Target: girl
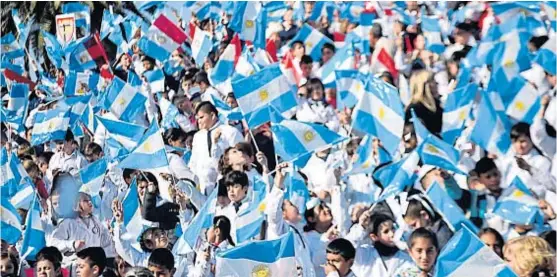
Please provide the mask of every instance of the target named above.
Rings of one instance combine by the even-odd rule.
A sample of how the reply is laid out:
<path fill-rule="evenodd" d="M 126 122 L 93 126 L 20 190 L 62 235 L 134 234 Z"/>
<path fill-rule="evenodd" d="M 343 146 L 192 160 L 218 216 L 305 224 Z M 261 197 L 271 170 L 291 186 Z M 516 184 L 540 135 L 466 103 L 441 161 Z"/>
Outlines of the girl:
<path fill-rule="evenodd" d="M 310 78 L 307 83 L 306 86 L 308 98 L 303 103 L 296 113 L 296 118 L 301 121 L 325 124 L 330 129 L 337 132 L 339 128 L 339 120 L 334 110 L 325 100 L 325 89 L 323 83 L 317 78 Z"/>
<path fill-rule="evenodd" d="M 395 276 L 402 277 L 426 277 L 433 276 L 433 270 L 439 251 L 439 247 L 435 233 L 425 228 L 418 228 L 412 232 L 408 241 L 409 253 L 415 264 L 409 266 L 402 267 Z"/>
<path fill-rule="evenodd" d="M 36 257 L 35 270 L 35 276 L 40 277 L 65 277 L 69 276 L 69 271 L 61 268 L 61 264 L 62 256 L 56 247 L 46 247 L 39 251 Z"/>
<path fill-rule="evenodd" d="M 206 249 L 200 248 L 198 251 L 194 269 L 190 271 L 188 277 L 202 277 L 215 276 L 216 256 L 218 252 L 231 248 L 235 246 L 231 236 L 231 224 L 229 219 L 224 216 L 216 216 L 213 220 L 213 225 L 207 232 L 207 242 Z"/>
<path fill-rule="evenodd" d="M 164 132 L 163 139 L 167 149 L 167 155 L 171 174 L 175 176 L 179 179 L 187 179 L 192 181 L 196 181 L 195 175 L 190 171 L 187 165 L 182 157 L 187 150 L 185 141 L 186 139 L 186 133 L 182 129 L 176 128 L 170 128 Z"/>
<path fill-rule="evenodd" d="M 496 230 L 490 227 L 481 229 L 477 236 L 490 248 L 499 256 L 503 259 L 503 255 L 502 251 L 504 244 L 504 240 L 500 233 Z"/>
<path fill-rule="evenodd" d="M 507 242 L 503 249 L 504 257 L 505 260 L 519 277 L 536 276 L 555 276 L 555 253 L 546 241 L 538 237 L 530 236 L 526 236 L 513 239 Z"/>
<path fill-rule="evenodd" d="M 408 203 L 408 206 L 404 215 L 404 219 L 406 223 L 411 229 L 415 229 L 423 227 L 435 232 L 438 243 L 441 248 L 449 241 L 453 234 L 443 219 L 433 209 L 431 204 L 420 194 L 414 194 L 407 199 Z"/>
<path fill-rule="evenodd" d="M 352 269 L 357 276 L 392 276 L 397 270 L 403 266 L 411 266 L 411 258 L 406 252 L 402 251 L 395 245 L 394 238 L 395 231 L 393 219 L 389 216 L 381 213 L 371 215 L 370 224 L 367 225 L 369 231 L 369 235 L 374 245 L 363 245 L 357 249 L 355 261 Z M 363 219 L 361 223 L 365 223 Z"/>
<path fill-rule="evenodd" d="M 311 255 L 311 259 L 317 276 L 325 276 L 323 268 L 320 266 L 326 263 L 326 253 L 322 250 L 326 248 L 328 242 L 336 237 L 337 233 L 336 226 L 332 225 L 333 218 L 331 210 L 327 205 L 316 198 L 312 198 L 307 202 L 304 216 L 307 223 L 303 228 L 305 239 L 308 243 Z"/>
<path fill-rule="evenodd" d="M 13 277 L 18 276 L 18 265 L 17 258 L 12 254 L 4 253 L 1 255 L 0 262 L 0 273 L 2 277 Z"/>

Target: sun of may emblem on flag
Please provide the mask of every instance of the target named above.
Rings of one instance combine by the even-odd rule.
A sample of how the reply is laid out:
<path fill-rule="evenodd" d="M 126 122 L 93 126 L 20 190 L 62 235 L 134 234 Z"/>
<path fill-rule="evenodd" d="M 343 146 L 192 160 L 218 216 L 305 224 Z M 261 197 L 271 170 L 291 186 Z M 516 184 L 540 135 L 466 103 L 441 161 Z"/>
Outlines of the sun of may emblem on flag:
<path fill-rule="evenodd" d="M 50 131 L 54 128 L 54 124 L 51 120 L 48 125 L 48 130 Z"/>
<path fill-rule="evenodd" d="M 266 207 L 266 204 L 263 200 L 258 207 L 258 211 L 262 213 L 265 211 Z"/>
<path fill-rule="evenodd" d="M 305 141 L 308 142 L 312 141 L 314 139 L 314 135 L 312 131 L 307 131 L 303 134 L 305 135 L 303 136 Z"/>
<path fill-rule="evenodd" d="M 308 41 L 305 43 L 306 47 L 306 48 L 311 49 L 313 48 L 313 43 L 309 41 Z M 310 50 L 306 50 L 306 52 L 311 52 Z"/>
<path fill-rule="evenodd" d="M 253 28 L 254 24 L 253 20 L 247 20 L 245 23 L 245 27 L 248 28 Z"/>
<path fill-rule="evenodd" d="M 385 112 L 384 107 L 380 107 L 378 112 L 378 116 L 380 120 L 383 120 L 385 116 Z"/>
<path fill-rule="evenodd" d="M 357 84 L 356 82 L 355 91 L 359 91 L 363 88 L 362 87 L 361 83 L 358 82 Z"/>
<path fill-rule="evenodd" d="M 87 62 L 88 58 L 86 52 L 85 54 L 84 52 L 80 54 L 79 59 L 80 62 L 83 63 Z"/>
<path fill-rule="evenodd" d="M 254 267 L 252 271 L 251 277 L 265 277 L 272 276 L 271 274 L 271 270 L 265 265 L 258 265 Z"/>
<path fill-rule="evenodd" d="M 9 52 L 11 50 L 11 46 L 9 45 L 4 45 L 3 49 L 5 52 Z"/>
<path fill-rule="evenodd" d="M 266 89 L 262 89 L 264 90 L 259 91 L 259 97 L 261 101 L 264 101 L 268 99 L 269 95 L 268 91 Z"/>
<path fill-rule="evenodd" d="M 516 110 L 523 112 L 525 109 L 525 104 L 521 101 L 517 101 L 514 106 Z"/>
<path fill-rule="evenodd" d="M 466 114 L 464 110 L 463 110 L 461 111 L 460 111 L 459 115 L 459 119 L 461 120 L 465 120 L 466 116 Z"/>
<path fill-rule="evenodd" d="M 362 168 L 366 169 L 370 167 L 371 163 L 371 161 L 369 160 L 365 162 L 362 166 Z"/>
<path fill-rule="evenodd" d="M 144 143 L 142 148 L 143 148 L 144 151 L 149 152 L 151 151 L 151 146 L 149 142 L 145 142 L 147 143 Z"/>
<path fill-rule="evenodd" d="M 430 144 L 427 144 L 426 149 L 427 151 L 435 154 L 439 154 L 440 152 L 436 147 Z"/>
<path fill-rule="evenodd" d="M 122 97 L 120 98 L 119 99 L 117 103 L 121 106 L 124 106 L 126 104 L 126 100 Z"/>
<path fill-rule="evenodd" d="M 513 197 L 521 197 L 525 195 L 525 193 L 519 189 L 517 189 L 512 193 Z"/>
<path fill-rule="evenodd" d="M 514 61 L 510 59 L 508 59 L 504 62 L 503 66 L 504 64 L 504 67 L 509 67 L 513 65 L 514 65 Z"/>

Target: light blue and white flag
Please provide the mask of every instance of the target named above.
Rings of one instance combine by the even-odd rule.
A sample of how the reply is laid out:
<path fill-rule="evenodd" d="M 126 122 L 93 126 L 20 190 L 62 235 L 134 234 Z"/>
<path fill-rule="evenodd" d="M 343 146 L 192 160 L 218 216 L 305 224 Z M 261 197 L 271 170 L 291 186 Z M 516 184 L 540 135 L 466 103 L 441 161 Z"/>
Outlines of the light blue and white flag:
<path fill-rule="evenodd" d="M 127 168 L 141 170 L 153 170 L 163 168 L 168 166 L 168 161 L 162 136 L 161 130 L 156 121 L 153 121 L 145 133 L 135 149 L 132 150 L 128 156 L 121 161 L 118 165 L 119 168 Z"/>
<path fill-rule="evenodd" d="M 200 20 L 204 20 L 209 18 L 217 20 L 220 20 L 219 15 L 219 14 L 221 10 L 221 3 L 214 1 L 197 1 L 195 2 L 188 2 L 192 5 L 188 4 L 186 5 L 190 5 L 191 12 L 196 15 L 196 17 Z"/>
<path fill-rule="evenodd" d="M 382 147 L 378 146 L 379 153 L 377 157 L 373 154 L 374 144 L 373 137 L 366 135 L 362 140 L 356 151 L 357 158 L 354 162 L 353 160 L 350 167 L 343 175 L 366 174 L 371 174 L 375 170 L 376 166 L 382 164 L 391 160 L 390 155 Z"/>
<path fill-rule="evenodd" d="M 195 251 L 201 238 L 201 231 L 212 226 L 215 214 L 215 210 L 217 205 L 217 189 L 215 189 L 210 195 L 205 202 L 190 224 L 179 239 L 178 239 L 173 248 L 173 253 L 176 253 L 182 255 Z"/>
<path fill-rule="evenodd" d="M 12 59 L 20 57 L 25 56 L 25 54 L 24 49 L 20 46 L 13 33 L 10 33 L 5 35 L 0 38 L 0 42 L 2 51 L 1 56 L 10 59 Z"/>
<path fill-rule="evenodd" d="M 233 42 L 227 45 L 224 51 L 220 56 L 215 66 L 211 72 L 210 77 L 211 84 L 214 86 L 223 83 L 229 79 L 233 74 L 235 70 L 235 66 L 234 64 L 236 56 L 237 50 L 239 53 L 240 49 L 236 49 L 236 45 Z"/>
<path fill-rule="evenodd" d="M 531 124 L 541 107 L 541 101 L 538 90 L 529 82 L 521 76 L 516 76 L 508 87 L 508 94 L 515 96 L 509 101 L 505 101 L 506 99 L 502 100 L 506 102 L 506 114 L 515 120 Z"/>
<path fill-rule="evenodd" d="M 25 119 L 28 108 L 29 100 L 28 102 L 29 92 L 29 84 L 13 83 L 8 95 L 8 104 L 5 110 L 6 112 L 7 121 L 10 123 L 14 123 L 18 126 L 23 124 Z"/>
<path fill-rule="evenodd" d="M 442 119 L 443 120 L 442 127 L 442 138 L 450 144 L 453 144 L 463 131 L 465 122 L 468 118 L 472 107 L 473 101 L 478 90 L 478 86 L 475 84 L 468 84 L 463 87 L 456 89 L 451 93 L 448 96 L 444 107 Z"/>
<path fill-rule="evenodd" d="M 207 32 L 197 28 L 195 32 L 191 47 L 192 51 L 192 56 L 195 61 L 197 66 L 200 67 L 205 63 L 206 58 L 213 48 L 213 44 L 210 36 Z"/>
<path fill-rule="evenodd" d="M 271 114 L 271 128 L 273 135 L 273 140 L 276 153 L 286 162 L 295 160 L 305 155 L 314 151 L 324 150 L 347 139 L 332 131 L 323 125 L 292 120 L 288 120 L 283 118 L 278 111 L 272 109 Z"/>
<path fill-rule="evenodd" d="M 300 41 L 304 43 L 305 47 L 305 54 L 311 56 L 314 61 L 319 61 L 321 57 L 321 49 L 325 43 L 329 43 L 334 45 L 333 41 L 327 37 L 322 33 L 307 24 L 304 24 L 297 33 L 295 37 L 291 40 L 292 42 L 296 41 Z"/>
<path fill-rule="evenodd" d="M 2 239 L 10 244 L 15 245 L 21 236 L 22 232 L 21 218 L 15 207 L 14 207 L 6 197 L 1 197 L 0 200 L 0 228 L 2 235 Z"/>
<path fill-rule="evenodd" d="M 175 128 L 179 127 L 175 120 L 177 116 L 179 113 L 178 109 L 168 100 L 165 98 L 160 97 L 159 101 L 159 105 L 162 116 L 161 124 L 161 128 L 165 129 Z"/>
<path fill-rule="evenodd" d="M 156 69 L 154 70 L 148 71 L 143 74 L 149 84 L 149 85 L 151 89 L 151 93 L 155 93 L 164 92 L 165 90 L 165 77 L 164 72 L 160 69 Z"/>
<path fill-rule="evenodd" d="M 31 27 L 34 23 L 35 22 L 35 18 L 36 17 L 32 16 L 28 19 L 26 23 L 22 21 L 20 17 L 19 16 L 18 9 L 12 9 L 12 17 L 17 29 L 19 38 L 18 37 L 18 41 L 21 47 L 24 49 L 28 38 Z"/>
<path fill-rule="evenodd" d="M 257 241 L 252 242 L 218 253 L 216 259 L 216 272 L 219 272 L 219 276 L 263 276 L 272 277 L 293 276 L 297 276 L 297 271 L 294 246 L 294 236 L 292 232 L 288 233 L 275 240 Z"/>
<path fill-rule="evenodd" d="M 457 149 L 456 149 L 446 142 L 431 134 L 429 134 L 425 139 L 423 143 L 418 147 L 418 151 L 421 159 L 424 164 L 432 165 L 437 167 L 461 174 L 466 175 L 463 171 L 458 168 L 458 163 L 460 159 L 459 153 Z"/>
<path fill-rule="evenodd" d="M 397 195 L 413 184 L 416 178 L 416 171 L 417 171 L 420 158 L 417 151 L 412 151 L 408 156 L 396 162 L 379 169 L 374 173 L 374 177 L 381 182 L 384 188 L 376 202 L 380 202 L 389 198 Z"/>
<path fill-rule="evenodd" d="M 553 32 L 557 32 L 557 2 L 552 1 L 549 1 L 541 3 L 542 7 L 543 7 L 550 24 L 549 25 Z M 555 43 L 552 44 L 555 45 Z"/>
<path fill-rule="evenodd" d="M 234 222 L 236 231 L 236 243 L 240 244 L 249 240 L 253 238 L 259 234 L 261 230 L 262 224 L 264 220 L 264 213 L 266 205 L 266 201 L 264 198 L 266 195 L 264 189 L 262 194 L 258 194 L 257 198 L 254 191 L 254 198 L 249 204 L 248 208 L 242 212 L 238 213 L 238 216 Z"/>
<path fill-rule="evenodd" d="M 70 71 L 65 80 L 64 85 L 64 95 L 69 96 L 81 96 L 89 94 L 93 91 L 97 91 L 97 86 L 100 80 L 99 74 L 90 72 L 80 72 Z"/>
<path fill-rule="evenodd" d="M 42 144 L 49 141 L 58 140 L 63 140 L 69 127 L 70 119 L 70 110 L 64 110 L 54 109 L 52 110 L 40 111 L 36 114 L 34 123 L 32 131 L 31 142 L 33 146 Z"/>
<path fill-rule="evenodd" d="M 261 66 L 257 64 L 253 56 L 248 49 L 245 49 L 239 57 L 237 62 L 233 76 L 233 79 L 236 80 L 250 76 L 257 72 L 261 70 Z"/>
<path fill-rule="evenodd" d="M 527 44 L 532 35 L 524 31 L 515 30 L 502 36 L 499 42 L 494 45 L 493 54 L 493 68 L 495 72 L 500 68 L 513 68 L 520 72 L 531 68 L 531 64 Z"/>
<path fill-rule="evenodd" d="M 284 199 L 289 200 L 293 205 L 297 207 L 300 214 L 304 214 L 306 208 L 306 204 L 310 198 L 310 193 L 304 180 L 300 174 L 297 171 L 289 172 L 284 181 L 285 192 Z"/>
<path fill-rule="evenodd" d="M 335 80 L 337 77 L 335 71 L 338 70 L 345 70 L 350 71 L 354 69 L 354 48 L 351 43 L 347 43 L 345 46 L 337 50 L 332 58 L 325 64 L 318 69 L 316 73 L 316 76 L 321 78 L 323 83 L 326 88 L 335 88 Z"/>
<path fill-rule="evenodd" d="M 262 5 L 258 2 L 240 2 L 235 2 L 234 9 L 231 20 L 228 27 L 239 34 L 241 39 L 245 41 L 255 41 L 257 31 L 262 31 L 260 30 L 256 30 L 262 27 L 267 27 L 265 26 L 259 26 L 256 22 L 262 10 Z M 263 33 L 265 30 L 263 28 Z"/>
<path fill-rule="evenodd" d="M 451 228 L 453 232 L 460 230 L 464 225 L 475 233 L 479 231 L 477 227 L 469 220 L 467 219 L 462 210 L 454 201 L 443 187 L 436 182 L 435 182 L 427 189 L 426 193 L 427 197 L 436 209 L 442 216 L 447 223 L 449 223 Z"/>
<path fill-rule="evenodd" d="M 225 123 L 229 120 L 234 121 L 238 121 L 243 119 L 241 112 L 239 108 L 240 107 L 232 108 L 214 95 L 211 95 L 213 102 L 214 105 L 219 113 L 219 117 L 221 121 L 221 122 Z"/>
<path fill-rule="evenodd" d="M 10 195 L 10 201 L 12 205 L 16 208 L 20 208 L 28 210 L 33 200 L 35 192 L 35 187 L 32 181 L 27 172 L 23 166 L 21 162 L 13 151 L 9 162 L 9 169 L 12 173 L 8 175 L 13 177 L 13 182 L 14 194 Z"/>
<path fill-rule="evenodd" d="M 56 37 L 50 33 L 43 30 L 41 30 L 44 39 L 45 47 L 48 56 L 50 60 L 54 65 L 57 69 L 62 67 L 64 54 L 63 49 L 61 45 L 58 41 Z"/>
<path fill-rule="evenodd" d="M 143 231 L 143 218 L 142 218 L 140 205 L 139 196 L 137 188 L 137 182 L 136 178 L 134 178 L 128 189 L 127 193 L 122 201 L 123 219 L 123 225 L 126 229 L 125 237 L 130 240 L 134 241 L 140 236 Z"/>
<path fill-rule="evenodd" d="M 490 4 L 490 8 L 491 7 L 495 16 L 499 18 L 500 22 L 506 22 L 512 19 L 522 15 L 527 15 L 534 16 L 539 15 L 540 11 L 540 6 L 535 2 L 500 2 L 498 3 L 494 3 Z"/>
<path fill-rule="evenodd" d="M 499 156 L 504 156 L 507 152 L 511 144 L 509 132 L 506 127 L 505 119 L 499 116 L 495 110 L 487 94 L 483 92 L 481 101 L 478 110 L 477 118 L 481 118 L 481 120 L 477 120 L 470 135 L 470 140 L 475 143 L 483 149 L 491 153 L 493 153 Z"/>
<path fill-rule="evenodd" d="M 126 83 L 116 76 L 108 88 L 107 88 L 104 100 L 104 108 L 112 112 L 119 120 L 131 122 L 137 114 L 144 111 L 144 105 L 147 99 L 139 90 Z"/>
<path fill-rule="evenodd" d="M 94 162 L 89 164 L 83 168 L 79 170 L 79 177 L 81 181 L 82 185 L 80 191 L 88 194 L 91 196 L 98 196 L 104 181 L 105 175 L 107 171 L 108 164 L 106 158 L 101 158 Z"/>
<path fill-rule="evenodd" d="M 377 137 L 388 152 L 392 155 L 398 148 L 402 136 L 404 124 L 404 110 L 397 89 L 383 81 L 372 76 L 365 87 L 365 91 L 362 96 L 361 101 L 359 101 L 354 110 L 352 126 L 354 130 Z"/>
<path fill-rule="evenodd" d="M 297 106 L 296 98 L 286 78 L 283 74 L 278 63 L 266 67 L 262 70 L 246 78 L 238 80 L 232 83 L 233 90 L 240 108 L 250 128 L 253 128 L 270 121 L 270 110 L 272 106 L 281 113 L 285 112 Z"/>
<path fill-rule="evenodd" d="M 454 235 L 440 252 L 435 265 L 434 277 L 445 277 L 468 276 L 472 272 L 477 276 L 504 277 L 517 277 L 508 266 L 493 250 L 485 245 L 472 231 L 465 227 L 456 233 Z"/>
<path fill-rule="evenodd" d="M 82 28 L 84 31 L 83 35 L 85 36 L 89 35 L 91 27 L 90 10 L 89 6 L 81 3 L 73 2 L 71 3 L 66 3 L 62 5 L 62 13 L 74 13 L 76 20 L 75 24 L 77 28 Z"/>
<path fill-rule="evenodd" d="M 82 117 L 85 110 L 89 105 L 93 96 L 94 95 L 85 95 L 83 96 L 71 97 L 67 97 L 62 100 L 57 103 L 60 103 L 58 107 L 62 107 L 70 110 L 70 127 L 73 128 L 79 119 Z"/>
<path fill-rule="evenodd" d="M 345 107 L 350 108 L 354 107 L 357 103 L 359 99 L 361 99 L 364 92 L 365 80 L 367 76 L 363 74 L 357 70 L 335 70 L 336 81 L 337 95 L 337 109 L 342 111 Z"/>
<path fill-rule="evenodd" d="M 544 70 L 552 75 L 557 75 L 556 69 L 557 59 L 557 43 L 556 39 L 557 35 L 553 35 L 549 37 L 549 40 L 545 42 L 543 46 L 539 49 L 533 61 L 535 63 L 541 66 Z M 556 2 L 550 2 L 555 6 Z M 553 22 L 555 22 L 555 15 L 553 18 Z M 555 14 L 555 8 L 554 11 Z"/>
<path fill-rule="evenodd" d="M 426 49 L 434 53 L 441 54 L 445 51 L 445 46 L 442 40 L 441 30 L 440 23 L 440 19 L 435 16 L 428 16 L 422 15 L 421 20 L 421 26 L 426 42 Z"/>
<path fill-rule="evenodd" d="M 44 247 L 46 246 L 45 231 L 42 224 L 41 217 L 41 207 L 38 195 L 35 194 L 32 204 L 31 209 L 27 212 L 26 225 L 20 250 L 19 250 L 22 256 L 26 260 L 34 261 L 38 252 Z"/>
<path fill-rule="evenodd" d="M 95 119 L 106 128 L 109 136 L 118 142 L 123 146 L 130 151 L 136 147 L 143 136 L 146 129 L 142 126 L 122 121 L 114 120 L 99 116 L 95 115 Z"/>
<path fill-rule="evenodd" d="M 503 193 L 497 201 L 493 209 L 493 213 L 514 224 L 528 225 L 543 224 L 543 213 L 539 207 L 538 201 L 518 176 L 513 179 L 513 180 L 509 187 L 504 190 Z"/>

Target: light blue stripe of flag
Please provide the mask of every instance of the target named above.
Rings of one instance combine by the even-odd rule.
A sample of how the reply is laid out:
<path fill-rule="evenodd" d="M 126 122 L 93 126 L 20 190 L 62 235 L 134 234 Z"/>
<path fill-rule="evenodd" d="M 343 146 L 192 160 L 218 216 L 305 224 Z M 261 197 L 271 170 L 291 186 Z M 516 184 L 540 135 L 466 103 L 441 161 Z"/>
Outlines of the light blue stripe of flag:
<path fill-rule="evenodd" d="M 138 143 L 141 139 L 146 129 L 142 126 L 137 125 L 122 121 L 108 119 L 100 116 L 95 116 L 96 120 L 102 124 L 106 129 L 110 137 L 111 137 L 120 143 L 126 148 L 130 150 L 136 147 Z"/>
<path fill-rule="evenodd" d="M 221 258 L 235 260 L 250 260 L 268 264 L 275 262 L 283 258 L 294 257 L 294 238 L 292 232 L 290 232 L 275 240 L 260 241 L 256 241 L 219 253 L 217 258 Z"/>
<path fill-rule="evenodd" d="M 96 73 L 89 72 L 87 73 L 71 71 L 66 77 L 64 84 L 64 95 L 69 96 L 81 96 L 86 94 L 90 94 L 93 91 L 97 91 L 97 85 L 100 80 L 100 76 Z"/>
<path fill-rule="evenodd" d="M 445 190 L 435 181 L 427 190 L 426 194 L 431 202 L 449 224 L 451 224 L 453 232 L 461 229 L 464 225 L 475 233 L 479 231 L 477 227 L 470 222 L 465 216 L 462 210 L 453 200 Z"/>
<path fill-rule="evenodd" d="M 426 49 L 434 53 L 440 54 L 445 51 L 445 46 L 442 40 L 440 22 L 438 18 L 426 16 L 422 16 L 421 26 L 424 33 L 425 38 L 426 42 Z"/>
<path fill-rule="evenodd" d="M 409 154 L 409 155 L 398 161 L 381 168 L 375 172 L 373 176 L 380 181 L 384 188 L 376 202 L 380 202 L 389 198 L 397 195 L 413 184 L 416 178 L 416 171 L 420 159 L 418 154 L 415 150 Z"/>
<path fill-rule="evenodd" d="M 450 144 L 453 144 L 463 131 L 465 122 L 469 116 L 473 102 L 478 90 L 478 86 L 475 84 L 468 84 L 463 87 L 455 89 L 452 93 L 449 94 L 445 103 L 442 120 L 443 120 L 442 131 L 442 138 Z"/>
<path fill-rule="evenodd" d="M 535 63 L 541 66 L 544 70 L 552 75 L 557 75 L 556 65 L 557 63 L 557 51 L 556 46 L 557 42 L 556 40 L 556 36 L 550 36 L 549 40 L 539 49 L 533 61 Z M 555 6 L 556 2 L 550 2 Z M 555 23 L 555 17 L 553 21 Z M 555 12 L 555 7 L 553 11 Z M 550 3 L 545 3 L 548 4 Z"/>
<path fill-rule="evenodd" d="M 364 82 L 365 75 L 361 73 L 357 70 L 335 70 L 336 81 L 337 95 L 337 109 L 342 110 L 346 107 L 351 108 L 355 106 L 360 98 L 364 90 Z"/>
<path fill-rule="evenodd" d="M 150 40 L 145 36 L 142 36 L 137 42 L 137 44 L 138 48 L 142 50 L 146 55 L 155 59 L 161 62 L 165 61 L 169 58 L 171 53 L 170 53 L 160 46 L 157 43 Z"/>
<path fill-rule="evenodd" d="M 82 186 L 80 191 L 84 192 L 92 196 L 98 195 L 101 188 L 104 182 L 105 173 L 106 173 L 108 165 L 106 159 L 102 158 L 82 168 L 79 172 L 79 176 L 81 180 Z"/>
<path fill-rule="evenodd" d="M 39 111 L 36 115 L 32 133 L 31 142 L 32 145 L 39 145 L 46 142 L 54 140 L 63 140 L 65 136 L 66 132 L 69 127 L 70 117 L 70 110 L 62 110 L 54 109 L 56 110 Z"/>
<path fill-rule="evenodd" d="M 227 120 L 235 121 L 242 120 L 243 118 L 241 112 L 238 107 L 236 108 L 232 108 L 221 100 L 213 95 L 211 95 L 213 102 L 219 113 L 219 117 L 223 117 L 221 119 L 223 122 Z"/>
<path fill-rule="evenodd" d="M 321 57 L 321 50 L 324 44 L 327 43 L 333 44 L 333 41 L 327 37 L 322 33 L 305 23 L 300 29 L 296 35 L 291 41 L 302 41 L 305 46 L 305 54 L 311 56 L 314 61 L 319 61 Z"/>
<path fill-rule="evenodd" d="M 36 193 L 32 203 L 31 209 L 27 212 L 26 227 L 24 232 L 20 252 L 22 256 L 27 260 L 34 261 L 38 252 L 44 247 L 46 246 L 46 242 L 45 233 L 42 223 L 41 218 L 41 208 L 39 199 Z"/>
<path fill-rule="evenodd" d="M 0 212 L 1 221 L 0 222 L 0 228 L 2 235 L 2 239 L 10 244 L 14 245 L 18 241 L 21 236 L 22 230 L 21 222 L 21 218 L 15 207 L 12 205 L 6 197 L 1 197 L 0 200 L 1 207 Z"/>
<path fill-rule="evenodd" d="M 326 88 L 334 88 L 335 84 L 335 70 L 349 70 L 354 69 L 354 63 L 353 57 L 354 49 L 352 43 L 346 43 L 345 46 L 337 50 L 332 58 L 317 71 L 316 75 L 321 78 L 323 83 Z"/>
<path fill-rule="evenodd" d="M 300 214 L 304 214 L 306 208 L 306 204 L 310 198 L 310 194 L 304 180 L 298 172 L 294 170 L 294 172 L 288 174 L 285 180 L 284 186 L 285 188 L 285 199 L 290 201 L 293 205 L 297 207 Z"/>
<path fill-rule="evenodd" d="M 503 193 L 496 203 L 493 213 L 514 224 L 528 225 L 543 224 L 543 214 L 538 204 L 538 201 L 518 176 L 513 179 L 513 180 L 509 187 L 505 189 Z"/>
<path fill-rule="evenodd" d="M 145 108 L 144 105 L 147 99 L 144 95 L 139 92 L 139 90 L 126 83 L 119 78 L 115 77 L 110 85 L 107 89 L 104 101 L 104 108 L 111 111 L 119 120 L 131 122 L 137 114 L 143 112 Z"/>
<path fill-rule="evenodd" d="M 500 117 L 495 110 L 487 94 L 483 92 L 481 101 L 478 109 L 477 118 L 481 118 L 481 120 L 477 120 L 470 135 L 470 140 L 475 143 L 483 149 L 489 152 L 502 156 L 506 153 L 510 146 L 510 136 L 503 118 Z"/>
<path fill-rule="evenodd" d="M 192 51 L 192 56 L 195 61 L 197 66 L 200 67 L 205 63 L 205 60 L 209 53 L 212 51 L 213 45 L 211 38 L 207 32 L 197 29 L 194 36 L 191 47 Z"/>
<path fill-rule="evenodd" d="M 151 88 L 151 93 L 165 92 L 165 76 L 162 70 L 160 69 L 156 69 L 154 70 L 148 71 L 143 74 L 147 80 Z"/>
<path fill-rule="evenodd" d="M 123 217 L 123 225 L 126 227 L 127 235 L 134 239 L 140 236 L 143 230 L 143 220 L 141 215 L 140 206 L 139 195 L 137 189 L 137 180 L 134 178 L 128 189 L 127 193 L 122 201 Z"/>
<path fill-rule="evenodd" d="M 11 59 L 24 56 L 25 54 L 23 49 L 18 43 L 13 33 L 10 33 L 5 35 L 0 38 L 0 42 L 2 49 L 2 56 Z"/>
<path fill-rule="evenodd" d="M 119 168 L 128 168 L 142 170 L 149 170 L 168 166 L 168 161 L 160 128 L 159 127 L 156 121 L 153 121 L 149 128 L 145 133 L 135 149 L 132 150 L 128 156 L 121 161 L 118 165 Z"/>

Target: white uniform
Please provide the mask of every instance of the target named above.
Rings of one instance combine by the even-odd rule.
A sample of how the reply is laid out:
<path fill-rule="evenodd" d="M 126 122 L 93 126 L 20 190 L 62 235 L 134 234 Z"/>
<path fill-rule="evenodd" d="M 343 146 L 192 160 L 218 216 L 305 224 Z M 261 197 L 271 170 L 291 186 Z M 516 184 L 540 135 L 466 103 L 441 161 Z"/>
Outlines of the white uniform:
<path fill-rule="evenodd" d="M 371 245 L 364 245 L 356 249 L 356 256 L 351 270 L 358 276 L 393 276 L 399 268 L 412 264 L 412 260 L 408 254 L 401 250 L 397 251 L 392 257 L 381 257 L 375 248 Z"/>
<path fill-rule="evenodd" d="M 299 107 L 296 113 L 297 120 L 306 122 L 317 123 L 325 124 L 328 128 L 336 132 L 339 130 L 340 123 L 336 114 L 334 110 L 331 105 L 326 105 L 320 101 L 311 102 L 307 100 L 304 100 Z"/>
<path fill-rule="evenodd" d="M 510 152 L 504 160 L 500 161 L 501 165 L 498 166 L 502 173 L 503 177 L 501 184 L 502 189 L 508 187 L 516 176 L 519 176 L 525 185 L 530 189 L 536 193 L 539 197 L 544 198 L 546 189 L 543 176 L 549 176 L 551 168 L 551 161 L 547 158 L 539 154 L 538 150 L 532 149 L 527 155 L 515 155 L 523 158 L 532 168 L 532 175 L 525 170 L 519 168 L 516 161 L 514 152 L 511 148 Z"/>
<path fill-rule="evenodd" d="M 75 150 L 72 154 L 68 155 L 63 151 L 57 152 L 53 155 L 49 163 L 47 174 L 47 178 L 51 183 L 53 179 L 53 172 L 58 169 L 63 172 L 68 172 L 73 176 L 77 176 L 79 170 L 87 165 L 87 161 L 83 155 L 79 151 Z"/>
<path fill-rule="evenodd" d="M 188 274 L 188 277 L 214 277 L 215 275 L 211 271 L 211 267 L 216 264 L 216 255 L 220 252 L 224 251 L 233 247 L 233 246 L 228 243 L 228 241 L 223 241 L 216 247 L 212 246 L 210 252 L 210 256 L 209 261 L 204 260 L 206 259 L 201 258 L 204 251 L 204 249 L 199 249 L 197 252 L 197 256 L 194 267 L 192 267 Z"/>

